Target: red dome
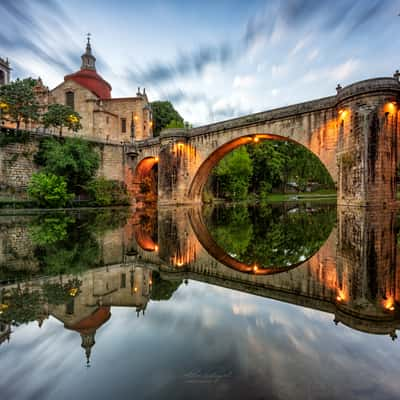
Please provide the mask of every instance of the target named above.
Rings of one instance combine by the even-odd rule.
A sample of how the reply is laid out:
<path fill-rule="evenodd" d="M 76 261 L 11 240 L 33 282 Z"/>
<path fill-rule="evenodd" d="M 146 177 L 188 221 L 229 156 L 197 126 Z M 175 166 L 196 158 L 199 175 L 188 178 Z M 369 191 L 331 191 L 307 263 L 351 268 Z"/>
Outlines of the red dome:
<path fill-rule="evenodd" d="M 104 99 L 111 99 L 111 92 L 112 88 L 110 84 L 103 79 L 95 70 L 83 69 L 82 70 L 64 77 L 64 81 L 72 80 L 73 81 L 93 92 L 97 97 Z"/>

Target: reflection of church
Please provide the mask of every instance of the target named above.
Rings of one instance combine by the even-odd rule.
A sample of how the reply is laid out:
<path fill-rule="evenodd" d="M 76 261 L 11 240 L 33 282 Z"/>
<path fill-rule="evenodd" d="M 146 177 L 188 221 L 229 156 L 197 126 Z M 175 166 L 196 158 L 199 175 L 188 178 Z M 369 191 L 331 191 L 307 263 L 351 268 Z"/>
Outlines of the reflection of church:
<path fill-rule="evenodd" d="M 65 328 L 80 333 L 82 340 L 82 346 L 85 351 L 89 366 L 91 351 L 95 343 L 95 335 L 98 329 L 111 318 L 111 307 L 126 307 L 135 308 L 137 316 L 144 315 L 147 304 L 150 298 L 152 283 L 152 273 L 150 269 L 121 264 L 116 266 L 99 268 L 100 269 L 86 271 L 79 279 L 83 282 L 77 291 L 71 291 L 68 301 L 59 305 L 43 304 L 43 311 L 38 321 L 39 327 L 43 324 L 44 320 L 51 316 L 63 323 Z M 9 340 L 11 332 L 10 325 L 0 322 L 0 345 L 4 340 Z M 40 285 L 27 284 L 32 289 L 41 289 Z M 46 281 L 55 283 L 60 282 L 58 277 Z M 68 281 L 72 276 L 62 276 L 62 282 Z"/>

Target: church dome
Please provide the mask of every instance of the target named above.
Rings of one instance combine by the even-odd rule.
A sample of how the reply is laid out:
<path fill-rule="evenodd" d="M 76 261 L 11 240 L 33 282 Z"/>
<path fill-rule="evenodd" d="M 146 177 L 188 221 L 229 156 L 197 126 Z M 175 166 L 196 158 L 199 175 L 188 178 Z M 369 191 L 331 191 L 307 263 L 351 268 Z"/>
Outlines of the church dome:
<path fill-rule="evenodd" d="M 64 81 L 71 80 L 86 88 L 92 92 L 98 97 L 102 99 L 111 99 L 111 92 L 112 88 L 110 84 L 106 81 L 96 72 L 95 63 L 96 59 L 92 53 L 89 36 L 88 38 L 85 53 L 81 56 L 82 60 L 81 70 L 65 76 Z"/>

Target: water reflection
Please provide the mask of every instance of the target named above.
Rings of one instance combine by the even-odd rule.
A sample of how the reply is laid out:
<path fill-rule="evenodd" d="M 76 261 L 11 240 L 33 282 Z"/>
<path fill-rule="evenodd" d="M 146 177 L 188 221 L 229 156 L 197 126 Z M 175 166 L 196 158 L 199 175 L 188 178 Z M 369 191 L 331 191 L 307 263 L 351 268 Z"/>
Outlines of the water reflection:
<path fill-rule="evenodd" d="M 396 212 L 392 210 L 374 210 L 351 208 L 338 208 L 334 205 L 302 205 L 268 206 L 263 209 L 243 208 L 202 209 L 185 207 L 155 210 L 144 210 L 131 214 L 125 211 L 61 214 L 34 217 L 20 216 L 0 218 L 0 271 L 2 283 L 0 293 L 0 343 L 9 340 L 13 347 L 13 338 L 26 323 L 51 326 L 54 319 L 63 323 L 65 329 L 80 338 L 81 356 L 85 355 L 87 366 L 92 365 L 91 356 L 99 333 L 108 326 L 119 309 L 134 310 L 138 318 L 149 312 L 164 323 L 147 322 L 147 334 L 154 335 L 162 343 L 162 334 L 159 330 L 168 326 L 168 317 L 173 321 L 183 308 L 187 310 L 184 321 L 174 324 L 173 332 L 181 338 L 188 332 L 195 336 L 194 322 L 201 315 L 206 326 L 199 327 L 198 335 L 204 335 L 218 325 L 218 320 L 235 325 L 234 316 L 255 317 L 262 330 L 265 323 L 260 320 L 263 307 L 259 299 L 241 301 L 244 292 L 280 301 L 279 305 L 268 304 L 271 309 L 280 310 L 273 317 L 286 326 L 294 316 L 288 317 L 283 305 L 288 303 L 303 307 L 299 315 L 307 316 L 308 309 L 329 313 L 331 321 L 367 333 L 389 335 L 394 340 L 400 324 L 400 282 L 398 269 Z M 203 363 L 200 370 L 188 365 L 183 376 L 190 380 L 210 378 L 223 381 L 240 373 L 228 367 L 221 361 L 211 372 Z M 302 326 L 306 335 L 313 337 L 316 347 L 320 342 L 312 329 L 326 332 L 319 327 Z M 268 346 L 266 337 L 263 341 L 253 339 L 252 345 L 262 353 Z M 200 290 L 200 284 L 189 285 L 192 295 L 184 289 L 190 280 L 209 284 Z M 232 292 L 216 292 L 210 285 L 232 289 Z M 215 344 L 223 347 L 223 341 L 216 335 Z M 210 305 L 206 293 L 215 293 Z M 145 339 L 137 332 L 139 343 Z M 337 329 L 333 323 L 328 330 Z"/>

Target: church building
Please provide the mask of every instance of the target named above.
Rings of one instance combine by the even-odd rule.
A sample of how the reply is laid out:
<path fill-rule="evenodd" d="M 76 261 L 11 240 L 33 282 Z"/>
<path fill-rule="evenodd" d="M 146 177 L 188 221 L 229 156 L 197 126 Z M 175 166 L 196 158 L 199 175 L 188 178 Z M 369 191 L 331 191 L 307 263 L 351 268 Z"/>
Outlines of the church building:
<path fill-rule="evenodd" d="M 139 87 L 135 97 L 113 98 L 111 94 L 112 88 L 110 84 L 100 76 L 96 70 L 96 59 L 92 52 L 90 38 L 88 37 L 85 53 L 81 56 L 82 62 L 80 70 L 64 77 L 64 81 L 48 93 L 48 104 L 55 103 L 70 105 L 82 118 L 81 123 L 83 128 L 78 132 L 69 134 L 95 140 L 108 141 L 123 143 L 146 139 L 152 136 L 152 110 L 145 91 L 141 92 Z M 44 87 L 40 80 L 37 91 L 41 93 L 41 103 L 46 102 L 43 96 Z"/>

